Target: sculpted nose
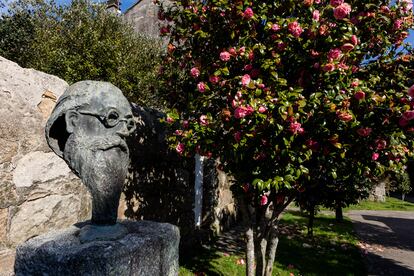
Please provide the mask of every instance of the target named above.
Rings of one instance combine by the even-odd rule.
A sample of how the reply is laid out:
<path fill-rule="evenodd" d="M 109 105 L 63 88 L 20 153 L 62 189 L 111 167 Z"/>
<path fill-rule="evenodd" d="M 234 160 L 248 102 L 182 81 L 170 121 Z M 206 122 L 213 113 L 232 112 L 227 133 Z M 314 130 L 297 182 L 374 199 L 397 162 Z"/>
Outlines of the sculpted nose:
<path fill-rule="evenodd" d="M 117 132 L 117 134 L 124 138 L 129 136 L 135 129 L 135 125 L 133 121 L 129 120 L 125 121 L 121 121 L 120 123 L 121 127 L 120 128 Z"/>

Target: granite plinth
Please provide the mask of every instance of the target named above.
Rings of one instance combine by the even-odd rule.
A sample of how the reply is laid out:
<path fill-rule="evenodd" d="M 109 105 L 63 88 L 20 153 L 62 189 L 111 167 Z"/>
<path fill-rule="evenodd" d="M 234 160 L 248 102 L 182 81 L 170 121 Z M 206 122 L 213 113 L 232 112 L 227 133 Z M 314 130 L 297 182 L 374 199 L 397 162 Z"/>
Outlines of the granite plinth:
<path fill-rule="evenodd" d="M 120 275 L 141 275 L 146 276 L 163 275 L 178 275 L 178 263 L 179 231 L 177 227 L 171 224 L 146 221 L 133 221 L 126 220 L 117 222 L 127 229 L 126 233 L 118 239 L 104 240 L 100 239 L 88 242 L 80 241 L 81 228 L 87 226 L 87 222 L 62 230 L 53 232 L 33 238 L 18 247 L 16 252 L 15 275 Z"/>

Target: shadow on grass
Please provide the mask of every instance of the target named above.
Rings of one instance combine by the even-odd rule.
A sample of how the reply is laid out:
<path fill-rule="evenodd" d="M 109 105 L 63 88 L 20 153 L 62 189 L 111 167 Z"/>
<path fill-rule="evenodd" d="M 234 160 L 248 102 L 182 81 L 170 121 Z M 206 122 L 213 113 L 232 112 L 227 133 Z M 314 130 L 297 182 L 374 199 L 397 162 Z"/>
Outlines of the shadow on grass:
<path fill-rule="evenodd" d="M 290 212 L 285 214 L 280 224 L 280 240 L 277 252 L 274 275 L 289 275 L 291 271 L 295 275 L 367 275 L 365 267 L 359 250 L 356 245 L 357 241 L 354 234 L 351 221 L 346 220 L 342 223 L 336 223 L 334 217 L 316 217 L 313 238 L 307 237 L 306 226 L 307 218 L 300 216 L 300 212 Z M 181 266 L 193 272 L 203 272 L 207 275 L 244 275 L 245 266 L 237 264 L 237 260 L 244 257 L 244 228 L 238 227 L 226 233 L 218 239 L 214 245 L 197 252 L 193 255 L 183 256 Z M 181 273 L 179 275 L 194 275 Z"/>

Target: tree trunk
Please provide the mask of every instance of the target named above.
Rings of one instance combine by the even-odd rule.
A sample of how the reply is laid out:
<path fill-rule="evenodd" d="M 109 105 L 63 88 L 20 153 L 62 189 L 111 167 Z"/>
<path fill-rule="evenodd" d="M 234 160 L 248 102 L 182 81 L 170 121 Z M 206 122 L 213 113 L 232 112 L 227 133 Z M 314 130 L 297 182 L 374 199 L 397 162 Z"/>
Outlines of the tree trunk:
<path fill-rule="evenodd" d="M 278 235 L 278 227 L 277 222 L 272 228 L 270 232 L 269 239 L 267 247 L 266 255 L 266 259 L 265 276 L 272 276 L 273 266 L 275 259 L 276 252 L 279 240 Z"/>
<path fill-rule="evenodd" d="M 405 193 L 402 193 L 401 197 L 402 201 L 405 201 Z"/>
<path fill-rule="evenodd" d="M 342 207 L 338 205 L 335 210 L 336 221 L 339 222 L 343 222 L 343 216 Z"/>
<path fill-rule="evenodd" d="M 253 229 L 251 225 L 247 228 L 246 235 L 246 275 L 249 276 L 254 276 L 255 269 L 254 268 L 254 264 L 255 256 L 254 251 L 255 253 L 254 246 L 254 238 Z"/>
<path fill-rule="evenodd" d="M 312 205 L 309 210 L 309 216 L 307 228 L 308 228 L 308 234 L 307 232 L 308 237 L 313 237 L 313 229 L 315 213 L 315 205 Z"/>

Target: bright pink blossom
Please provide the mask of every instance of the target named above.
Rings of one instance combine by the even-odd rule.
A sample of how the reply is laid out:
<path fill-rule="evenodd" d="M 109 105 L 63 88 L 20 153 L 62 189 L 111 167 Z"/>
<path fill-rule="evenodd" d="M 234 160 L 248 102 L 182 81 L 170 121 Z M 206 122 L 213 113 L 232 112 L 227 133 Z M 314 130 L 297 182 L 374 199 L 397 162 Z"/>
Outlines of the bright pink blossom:
<path fill-rule="evenodd" d="M 365 93 L 362 91 L 361 90 L 357 91 L 354 95 L 354 96 L 357 100 L 361 100 L 365 99 Z"/>
<path fill-rule="evenodd" d="M 329 54 L 328 52 L 328 57 L 329 61 L 337 60 L 341 58 L 342 54 L 342 51 L 338 48 L 333 48 L 335 49 L 330 49 Z"/>
<path fill-rule="evenodd" d="M 231 56 L 229 52 L 225 51 L 224 51 L 220 53 L 220 60 L 224 61 L 225 62 L 229 61 Z"/>
<path fill-rule="evenodd" d="M 243 17 L 248 20 L 251 19 L 254 15 L 254 14 L 253 10 L 249 7 L 243 12 Z"/>
<path fill-rule="evenodd" d="M 200 73 L 199 69 L 195 67 L 193 67 L 190 71 L 191 76 L 195 78 L 199 77 Z"/>
<path fill-rule="evenodd" d="M 300 133 L 298 134 L 300 134 L 304 132 L 304 129 L 302 128 L 300 123 L 296 122 L 292 122 L 289 127 L 289 131 L 294 134 Z"/>
<path fill-rule="evenodd" d="M 251 106 L 239 106 L 241 107 L 237 107 L 234 112 L 234 117 L 238 119 L 243 118 L 247 116 L 252 114 L 254 110 L 253 109 Z"/>
<path fill-rule="evenodd" d="M 355 79 L 351 84 L 351 87 L 357 87 L 359 84 L 359 79 Z"/>
<path fill-rule="evenodd" d="M 403 118 L 407 120 L 408 121 L 409 121 L 414 119 L 414 110 L 408 110 L 407 112 L 406 110 L 403 114 Z"/>
<path fill-rule="evenodd" d="M 268 199 L 266 195 L 262 195 L 260 201 L 260 205 L 264 206 L 265 205 L 268 203 Z"/>
<path fill-rule="evenodd" d="M 174 119 L 168 116 L 167 117 L 166 121 L 169 123 L 173 123 L 174 121 Z"/>
<path fill-rule="evenodd" d="M 349 43 L 345 43 L 345 44 L 341 46 L 341 50 L 345 52 L 349 52 L 353 50 L 355 46 L 353 44 Z"/>
<path fill-rule="evenodd" d="M 244 46 L 242 47 L 238 50 L 239 55 L 242 56 L 245 54 L 245 47 Z"/>
<path fill-rule="evenodd" d="M 180 153 L 178 154 L 182 155 L 185 149 L 185 145 L 182 143 L 178 143 L 175 149 L 176 149 L 177 153 Z"/>
<path fill-rule="evenodd" d="M 375 140 L 376 148 L 376 149 L 381 150 L 385 149 L 387 145 L 387 144 L 386 140 L 382 139 L 377 139 Z"/>
<path fill-rule="evenodd" d="M 280 30 L 280 26 L 277 24 L 272 24 L 271 29 L 272 31 L 276 31 Z"/>
<path fill-rule="evenodd" d="M 395 30 L 397 30 L 401 29 L 403 22 L 403 20 L 399 19 L 395 20 L 395 21 L 393 26 Z"/>
<path fill-rule="evenodd" d="M 258 110 L 260 114 L 261 113 L 265 113 L 267 110 L 268 109 L 264 106 L 260 106 Z"/>
<path fill-rule="evenodd" d="M 214 84 L 218 83 L 219 81 L 219 77 L 214 75 L 212 75 L 209 77 L 209 81 Z"/>
<path fill-rule="evenodd" d="M 372 128 L 361 128 L 357 130 L 358 135 L 360 135 L 362 137 L 366 137 L 370 135 L 372 131 Z"/>
<path fill-rule="evenodd" d="M 335 65 L 331 63 L 329 63 L 325 65 L 322 67 L 322 70 L 326 72 L 330 72 L 335 70 Z"/>
<path fill-rule="evenodd" d="M 317 22 L 319 22 L 320 18 L 320 14 L 319 10 L 314 10 L 312 14 L 312 19 Z"/>
<path fill-rule="evenodd" d="M 300 25 L 297 21 L 295 21 L 288 24 L 288 29 L 291 34 L 296 37 L 298 37 L 302 34 L 303 30 Z"/>
<path fill-rule="evenodd" d="M 199 119 L 201 125 L 206 126 L 209 124 L 208 117 L 205 115 L 201 115 Z"/>
<path fill-rule="evenodd" d="M 334 9 L 334 17 L 338 20 L 344 19 L 346 17 L 350 14 L 351 10 L 352 10 L 350 5 L 348 3 L 344 3 L 338 6 Z"/>
<path fill-rule="evenodd" d="M 241 81 L 243 86 L 246 86 L 250 83 L 251 79 L 251 78 L 249 74 L 245 74 L 242 78 L 242 79 Z"/>
<path fill-rule="evenodd" d="M 336 7 L 344 3 L 344 0 L 330 0 L 330 5 L 334 7 Z"/>
<path fill-rule="evenodd" d="M 234 49 L 233 47 L 229 49 L 229 51 L 230 55 L 235 56 L 237 55 L 237 53 L 235 49 L 235 47 Z"/>
<path fill-rule="evenodd" d="M 197 85 L 197 87 L 199 91 L 199 92 L 204 93 L 206 90 L 206 84 L 203 82 L 199 82 Z"/>
<path fill-rule="evenodd" d="M 357 45 L 358 43 L 358 39 L 356 35 L 352 35 L 351 38 L 351 42 L 353 45 Z"/>
<path fill-rule="evenodd" d="M 376 153 L 374 152 L 371 157 L 373 161 L 376 161 L 379 157 L 379 153 Z"/>
<path fill-rule="evenodd" d="M 352 115 L 346 112 L 337 112 L 337 116 L 339 120 L 340 119 L 342 121 L 347 122 L 352 120 L 353 119 Z"/>
<path fill-rule="evenodd" d="M 188 120 L 184 120 L 182 123 L 183 128 L 186 129 L 189 127 L 189 121 Z"/>
<path fill-rule="evenodd" d="M 412 85 L 408 90 L 408 96 L 411 96 L 409 97 L 414 98 L 414 85 Z"/>

